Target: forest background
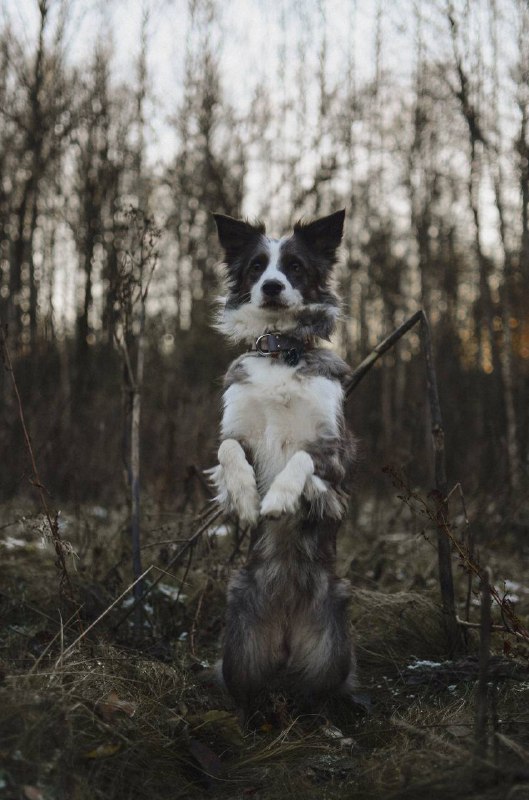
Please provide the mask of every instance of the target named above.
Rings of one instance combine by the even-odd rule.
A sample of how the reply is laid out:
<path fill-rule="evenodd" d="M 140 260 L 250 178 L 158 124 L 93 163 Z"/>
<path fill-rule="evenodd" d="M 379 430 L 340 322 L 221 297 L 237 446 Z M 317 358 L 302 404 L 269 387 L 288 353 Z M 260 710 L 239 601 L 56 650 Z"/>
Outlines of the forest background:
<path fill-rule="evenodd" d="M 141 303 L 126 294 L 138 277 L 140 233 L 131 234 L 131 209 L 154 221 L 160 232 L 150 250 L 156 262 L 146 302 L 146 355 L 142 427 L 144 488 L 156 503 L 174 504 L 190 469 L 207 467 L 214 459 L 220 379 L 231 354 L 210 327 L 214 299 L 219 292 L 220 255 L 210 211 L 262 218 L 277 236 L 299 217 L 314 217 L 345 206 L 348 212 L 342 260 L 336 272 L 345 307 L 336 344 L 354 366 L 379 339 L 422 305 L 431 320 L 447 435 L 448 470 L 451 481 L 464 479 L 466 491 L 508 496 L 527 478 L 529 443 L 528 385 L 529 372 L 529 10 L 524 0 L 362 4 L 350 2 L 292 4 L 234 3 L 225 8 L 213 1 L 94 4 L 40 0 L 4 6 L 0 46 L 0 314 L 7 329 L 28 422 L 48 490 L 61 501 L 111 503 L 124 497 L 126 382 L 117 342 L 123 337 L 136 347 Z M 413 479 L 428 485 L 428 417 L 415 333 L 386 358 L 350 404 L 350 418 L 368 453 L 362 492 L 381 485 L 380 465 L 392 460 L 409 470 Z M 27 488 L 27 470 L 10 383 L 3 372 L 0 489 L 4 501 Z M 136 260 L 126 279 L 126 256 Z"/>

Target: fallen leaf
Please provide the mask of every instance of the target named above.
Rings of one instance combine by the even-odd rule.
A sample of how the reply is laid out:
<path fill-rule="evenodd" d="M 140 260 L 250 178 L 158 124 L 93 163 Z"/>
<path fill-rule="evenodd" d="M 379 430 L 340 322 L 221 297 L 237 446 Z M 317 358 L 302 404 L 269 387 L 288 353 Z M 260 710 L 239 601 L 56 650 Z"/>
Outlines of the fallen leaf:
<path fill-rule="evenodd" d="M 239 722 L 236 716 L 224 710 L 210 710 L 203 713 L 191 715 L 187 717 L 187 721 L 192 727 L 193 731 L 197 731 L 204 728 L 213 731 L 228 742 L 234 745 L 240 745 L 243 740 L 243 736 Z"/>
<path fill-rule="evenodd" d="M 99 745 L 97 747 L 85 754 L 85 758 L 94 759 L 105 758 L 113 755 L 119 751 L 121 747 L 121 743 L 116 743 L 112 744 L 108 743 Z"/>
<path fill-rule="evenodd" d="M 36 787 L 29 785 L 24 785 L 23 788 L 24 797 L 28 800 L 43 800 L 43 796 L 41 790 Z"/>
<path fill-rule="evenodd" d="M 259 731 L 263 733 L 270 733 L 273 731 L 273 727 L 271 723 L 267 722 L 265 722 L 259 727 Z"/>
<path fill-rule="evenodd" d="M 116 714 L 120 712 L 126 714 L 129 718 L 133 717 L 136 711 L 136 705 L 129 701 L 120 699 L 116 692 L 112 691 L 105 699 L 97 702 L 96 705 L 96 710 L 106 722 L 111 722 Z"/>
<path fill-rule="evenodd" d="M 453 736 L 458 739 L 464 739 L 468 738 L 472 735 L 473 731 L 471 727 L 465 724 L 459 723 L 453 723 L 455 724 L 448 725 L 446 730 Z"/>

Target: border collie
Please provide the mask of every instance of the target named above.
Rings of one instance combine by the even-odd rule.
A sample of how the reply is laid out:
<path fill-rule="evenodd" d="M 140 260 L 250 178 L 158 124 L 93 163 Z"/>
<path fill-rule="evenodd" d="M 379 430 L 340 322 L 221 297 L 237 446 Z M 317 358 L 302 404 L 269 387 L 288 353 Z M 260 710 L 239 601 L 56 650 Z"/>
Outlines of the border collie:
<path fill-rule="evenodd" d="M 223 508 L 253 529 L 247 564 L 235 574 L 229 585 L 222 675 L 229 691 L 245 714 L 257 706 L 263 695 L 276 688 L 311 702 L 339 693 L 348 693 L 354 684 L 355 665 L 347 616 L 349 584 L 335 575 L 335 543 L 337 530 L 348 500 L 346 489 L 355 453 L 353 437 L 345 430 L 343 411 L 343 385 L 350 371 L 341 358 L 317 342 L 331 337 L 340 307 L 331 285 L 331 273 L 342 236 L 345 211 L 340 211 L 313 222 L 296 224 L 291 235 L 278 240 L 266 236 L 263 224 L 254 225 L 219 214 L 214 216 L 225 257 L 228 290 L 215 326 L 232 341 L 246 345 L 247 351 L 232 363 L 226 374 L 218 465 L 210 472 Z"/>

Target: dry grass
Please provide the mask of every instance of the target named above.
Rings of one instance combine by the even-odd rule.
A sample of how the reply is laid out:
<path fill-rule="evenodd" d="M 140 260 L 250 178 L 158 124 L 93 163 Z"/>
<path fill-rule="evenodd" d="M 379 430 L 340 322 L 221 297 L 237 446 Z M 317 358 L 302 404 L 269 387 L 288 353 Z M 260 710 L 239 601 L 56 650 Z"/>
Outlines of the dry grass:
<path fill-rule="evenodd" d="M 359 659 L 368 668 L 392 665 L 395 670 L 414 659 L 434 659 L 443 658 L 447 651 L 447 640 L 441 610 L 438 601 L 427 594 L 414 591 L 402 591 L 391 594 L 365 589 L 353 589 L 351 607 L 351 616 L 355 631 L 355 638 Z"/>
<path fill-rule="evenodd" d="M 487 764 L 481 764 L 482 782 L 473 767 L 475 670 L 454 664 L 412 669 L 415 659 L 443 662 L 447 646 L 434 583 L 415 589 L 417 573 L 428 576 L 433 548 L 414 532 L 404 536 L 406 521 L 397 516 L 398 535 L 386 519 L 379 536 L 360 522 L 340 561 L 355 583 L 351 607 L 362 691 L 370 696 L 371 712 L 337 703 L 327 719 L 297 716 L 292 706 L 277 696 L 264 723 L 254 733 L 242 733 L 231 700 L 216 686 L 207 667 L 218 655 L 231 540 L 227 537 L 206 539 L 197 549 L 192 564 L 164 577 L 166 589 L 184 581 L 180 598 L 159 592 L 152 594 L 146 632 L 140 642 L 128 624 L 112 630 L 123 609 L 116 609 L 62 660 L 61 655 L 79 634 L 74 622 L 60 626 L 54 566 L 47 550 L 38 549 L 34 527 L 23 522 L 3 532 L 26 543 L 3 553 L 1 607 L 5 624 L 0 632 L 0 754 L 0 800 L 37 797 L 43 800 L 147 800 L 208 797 L 242 798 L 360 798 L 412 800 L 481 797 L 497 800 L 529 798 L 529 678 L 523 678 L 523 665 L 515 680 L 499 680 Z M 127 586 L 120 518 L 114 514 L 103 524 L 87 511 L 77 525 L 70 521 L 67 536 L 79 552 L 75 585 L 88 623 Z M 154 522 L 145 544 L 182 535 L 182 523 L 160 532 Z M 145 564 L 163 565 L 163 548 L 151 547 Z M 502 637 L 495 637 L 496 652 L 501 655 Z M 515 659 L 520 666 L 525 655 L 519 650 Z"/>

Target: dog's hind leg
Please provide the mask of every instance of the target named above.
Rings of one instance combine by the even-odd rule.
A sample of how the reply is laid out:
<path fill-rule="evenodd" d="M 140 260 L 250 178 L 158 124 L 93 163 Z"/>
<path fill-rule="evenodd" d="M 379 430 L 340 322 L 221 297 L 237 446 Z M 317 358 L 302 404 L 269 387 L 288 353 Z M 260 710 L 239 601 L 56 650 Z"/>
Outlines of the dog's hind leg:
<path fill-rule="evenodd" d="M 288 667 L 289 673 L 299 678 L 298 686 L 300 694 L 309 697 L 324 697 L 353 690 L 355 676 L 355 662 L 349 630 L 349 622 L 347 610 L 350 590 L 348 582 L 331 578 L 321 596 L 299 608 L 297 616 L 291 628 L 291 651 Z"/>
<path fill-rule="evenodd" d="M 222 672 L 226 686 L 243 712 L 247 715 L 255 705 L 270 679 L 285 661 L 284 644 L 284 634 L 280 616 L 271 609 L 265 598 L 260 595 L 262 591 L 249 571 L 244 567 L 234 577 L 229 586 Z"/>

